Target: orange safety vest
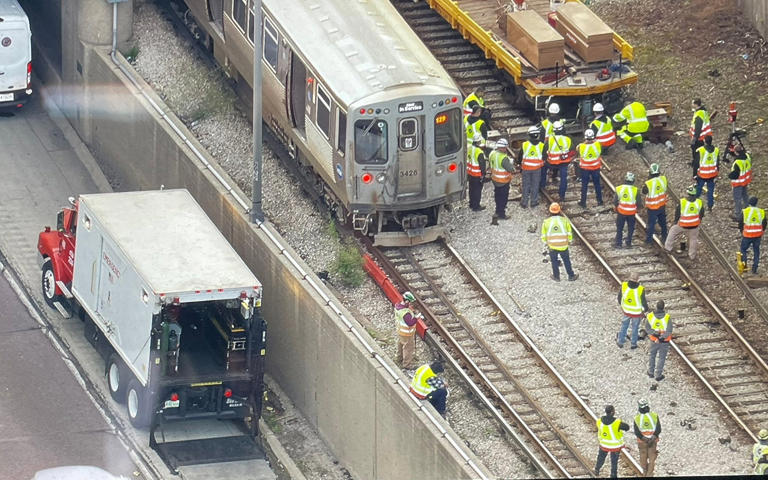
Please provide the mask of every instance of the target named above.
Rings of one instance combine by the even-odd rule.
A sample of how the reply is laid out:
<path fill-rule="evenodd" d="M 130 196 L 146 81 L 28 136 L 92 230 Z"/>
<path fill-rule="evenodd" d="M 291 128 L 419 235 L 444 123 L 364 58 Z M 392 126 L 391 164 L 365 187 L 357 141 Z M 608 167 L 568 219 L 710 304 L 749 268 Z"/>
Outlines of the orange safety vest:
<path fill-rule="evenodd" d="M 701 219 L 700 214 L 703 204 L 702 200 L 697 198 L 696 200 L 692 202 L 684 198 L 680 200 L 681 213 L 678 224 L 682 227 L 696 227 L 700 225 Z"/>
<path fill-rule="evenodd" d="M 651 210 L 656 210 L 665 206 L 667 202 L 667 187 L 668 183 L 665 175 L 651 178 L 645 182 L 648 190 L 648 193 L 646 197 L 646 207 Z"/>
<path fill-rule="evenodd" d="M 762 223 L 765 216 L 765 210 L 756 207 L 750 206 L 743 210 L 743 236 L 747 238 L 752 238 L 761 237 L 763 233 Z"/>
<path fill-rule="evenodd" d="M 505 184 L 511 182 L 512 174 L 503 167 L 503 162 L 507 155 L 497 150 L 492 151 L 489 156 L 491 172 L 491 179 L 495 182 Z"/>
<path fill-rule="evenodd" d="M 596 140 L 600 143 L 602 147 L 608 147 L 613 145 L 616 141 L 616 134 L 613 128 L 610 118 L 606 116 L 606 121 L 604 122 L 597 119 L 593 120 L 589 127 L 593 128 L 596 132 Z"/>
<path fill-rule="evenodd" d="M 522 153 L 521 168 L 524 170 L 537 170 L 544 166 L 544 143 L 541 142 L 534 144 L 529 141 L 525 141 L 522 146 Z"/>
<path fill-rule="evenodd" d="M 619 201 L 617 208 L 618 213 L 625 215 L 634 215 L 637 211 L 637 187 L 630 185 L 623 184 L 616 187 L 616 191 Z"/>
<path fill-rule="evenodd" d="M 709 152 L 704 146 L 697 148 L 697 152 L 699 155 L 700 161 L 697 173 L 698 176 L 703 179 L 707 179 L 716 177 L 718 173 L 717 161 L 719 154 L 719 148 L 715 147 L 713 151 Z"/>
<path fill-rule="evenodd" d="M 578 145 L 579 157 L 579 165 L 582 170 L 598 170 L 602 167 L 601 148 L 601 144 L 597 141 L 592 143 L 583 143 Z"/>
<path fill-rule="evenodd" d="M 467 163 L 466 168 L 468 176 L 477 177 L 482 177 L 482 172 L 478 158 L 481 153 L 482 155 L 482 149 L 473 145 L 469 145 L 467 149 Z"/>
<path fill-rule="evenodd" d="M 570 154 L 571 140 L 569 137 L 562 135 L 554 135 L 549 138 L 548 153 L 548 162 L 553 165 L 568 163 L 570 160 Z"/>
<path fill-rule="evenodd" d="M 733 170 L 733 166 L 738 166 L 740 170 L 740 173 L 738 178 L 734 180 L 731 180 L 732 187 L 746 186 L 750 184 L 752 179 L 751 157 L 748 153 L 746 159 L 738 159 L 734 160 L 732 168 Z"/>

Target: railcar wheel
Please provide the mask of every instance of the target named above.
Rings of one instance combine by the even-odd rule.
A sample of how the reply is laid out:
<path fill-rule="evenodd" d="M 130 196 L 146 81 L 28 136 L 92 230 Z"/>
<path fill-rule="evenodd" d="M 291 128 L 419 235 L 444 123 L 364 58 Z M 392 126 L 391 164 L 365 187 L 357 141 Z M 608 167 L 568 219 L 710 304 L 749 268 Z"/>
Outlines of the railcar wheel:
<path fill-rule="evenodd" d="M 151 411 L 149 397 L 148 393 L 134 377 L 128 382 L 127 393 L 127 407 L 129 419 L 132 425 L 137 428 L 144 428 L 148 427 L 151 419 Z"/>
<path fill-rule="evenodd" d="M 106 364 L 106 377 L 107 383 L 111 397 L 118 403 L 124 403 L 125 399 L 126 387 L 128 374 L 122 361 L 118 355 L 113 352 L 109 357 Z"/>
<path fill-rule="evenodd" d="M 61 300 L 61 295 L 56 295 L 56 280 L 51 258 L 46 258 L 42 267 L 42 276 L 41 281 L 43 297 L 48 305 L 53 308 L 54 307 L 54 303 Z"/>

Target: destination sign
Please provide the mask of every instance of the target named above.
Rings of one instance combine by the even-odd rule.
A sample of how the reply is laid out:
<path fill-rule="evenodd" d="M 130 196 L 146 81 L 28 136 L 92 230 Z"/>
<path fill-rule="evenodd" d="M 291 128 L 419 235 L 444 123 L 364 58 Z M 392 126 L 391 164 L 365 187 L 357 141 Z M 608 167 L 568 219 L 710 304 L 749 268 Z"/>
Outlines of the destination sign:
<path fill-rule="evenodd" d="M 423 110 L 423 102 L 419 101 L 417 102 L 411 102 L 403 103 L 398 105 L 398 113 L 404 113 L 415 112 Z"/>

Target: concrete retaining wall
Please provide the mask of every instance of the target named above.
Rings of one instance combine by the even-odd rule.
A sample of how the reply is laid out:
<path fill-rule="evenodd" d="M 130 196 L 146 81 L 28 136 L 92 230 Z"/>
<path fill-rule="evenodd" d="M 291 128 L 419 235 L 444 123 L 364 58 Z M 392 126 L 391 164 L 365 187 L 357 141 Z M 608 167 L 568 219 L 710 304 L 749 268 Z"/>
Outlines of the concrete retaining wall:
<path fill-rule="evenodd" d="M 54 82 L 52 95 L 109 176 L 117 180 L 119 190 L 134 190 L 184 187 L 189 190 L 262 282 L 265 294 L 263 313 L 269 324 L 267 370 L 315 426 L 343 465 L 358 479 L 451 478 L 471 478 L 475 476 L 463 460 L 377 362 L 373 360 L 338 318 L 311 289 L 262 231 L 254 227 L 242 210 L 213 177 L 194 157 L 148 103 L 135 90 L 112 63 L 106 48 L 94 48 L 76 40 L 73 50 L 63 53 L 62 80 L 53 69 L 48 70 L 46 81 Z M 376 345 L 361 327 L 360 330 L 370 345 Z M 63 18 L 64 27 L 75 22 L 70 18 Z M 161 105 L 161 100 L 152 93 L 153 99 Z M 73 38 L 64 31 L 64 38 Z M 289 249 L 294 258 L 300 258 Z"/>
<path fill-rule="evenodd" d="M 764 38 L 768 38 L 768 2 L 765 0 L 738 0 L 739 5 L 743 10 L 748 19 Z"/>

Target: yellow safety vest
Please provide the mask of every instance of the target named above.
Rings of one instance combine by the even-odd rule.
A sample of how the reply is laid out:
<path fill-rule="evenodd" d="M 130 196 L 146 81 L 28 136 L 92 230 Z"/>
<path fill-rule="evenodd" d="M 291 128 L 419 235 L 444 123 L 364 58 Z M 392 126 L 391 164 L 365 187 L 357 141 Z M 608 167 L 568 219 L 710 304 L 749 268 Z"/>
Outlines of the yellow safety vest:
<path fill-rule="evenodd" d="M 619 451 L 624 446 L 623 431 L 619 429 L 621 422 L 621 420 L 617 418 L 611 425 L 604 425 L 599 417 L 596 422 L 598 431 L 598 436 L 600 447 L 608 451 Z"/>
<path fill-rule="evenodd" d="M 541 239 L 550 249 L 562 251 L 567 249 L 569 243 L 572 239 L 572 229 L 569 221 L 565 218 L 559 215 L 554 215 L 544 220 L 542 224 Z"/>
<path fill-rule="evenodd" d="M 541 121 L 541 125 L 544 131 L 544 135 L 545 139 L 547 139 L 552 136 L 554 135 L 554 122 L 550 121 L 547 117 Z"/>
<path fill-rule="evenodd" d="M 702 200 L 698 198 L 692 202 L 684 198 L 680 200 L 681 209 L 681 213 L 678 224 L 682 227 L 697 227 L 701 221 L 700 212 L 703 206 Z"/>
<path fill-rule="evenodd" d="M 549 137 L 548 154 L 548 162 L 553 165 L 557 164 L 566 163 L 570 160 L 568 156 L 572 142 L 568 136 L 562 135 L 554 135 Z"/>
<path fill-rule="evenodd" d="M 479 157 L 482 153 L 482 149 L 470 144 L 467 149 L 467 164 L 466 168 L 468 176 L 478 177 L 482 177 L 482 172 L 479 161 Z"/>
<path fill-rule="evenodd" d="M 601 152 L 602 150 L 600 142 L 595 142 L 591 143 L 582 143 L 578 145 L 579 157 L 579 165 L 582 170 L 597 170 L 601 168 Z"/>
<path fill-rule="evenodd" d="M 544 156 L 544 143 L 542 142 L 534 144 L 529 141 L 525 141 L 522 146 L 522 151 L 521 168 L 524 170 L 537 170 L 544 166 L 543 154 Z"/>
<path fill-rule="evenodd" d="M 473 143 L 476 132 L 481 134 L 481 128 L 485 121 L 480 119 L 472 123 L 466 120 L 466 134 L 468 143 Z"/>
<path fill-rule="evenodd" d="M 616 187 L 616 191 L 619 201 L 617 208 L 618 213 L 625 215 L 634 215 L 637 211 L 637 187 L 625 184 L 622 184 Z"/>
<path fill-rule="evenodd" d="M 397 304 L 395 307 L 395 317 L 397 325 L 399 335 L 406 336 L 413 336 L 416 330 L 415 325 L 410 326 L 405 322 L 404 318 L 406 314 L 411 313 L 413 316 L 413 313 L 411 309 L 401 304 Z"/>
<path fill-rule="evenodd" d="M 667 202 L 667 189 L 668 183 L 665 175 L 651 178 L 645 182 L 648 190 L 648 193 L 646 197 L 646 208 L 654 210 L 664 207 Z"/>
<path fill-rule="evenodd" d="M 702 125 L 698 140 L 703 141 L 706 136 L 711 136 L 712 132 L 710 122 L 710 115 L 706 110 L 702 109 L 697 109 L 694 113 L 691 121 L 691 125 L 689 130 L 689 134 L 692 139 L 695 132 L 695 122 L 697 118 L 702 118 Z"/>
<path fill-rule="evenodd" d="M 639 102 L 634 102 L 627 106 L 620 112 L 614 115 L 613 120 L 617 122 L 627 121 L 626 129 L 631 133 L 644 133 L 648 131 L 649 123 L 647 119 L 645 107 Z"/>
<path fill-rule="evenodd" d="M 648 322 L 650 325 L 653 332 L 648 332 L 650 339 L 655 342 L 660 339 L 653 334 L 658 331 L 662 334 L 666 331 L 669 323 L 670 315 L 666 313 L 664 317 L 660 318 L 655 317 L 654 313 L 650 312 L 647 316 Z M 661 341 L 668 342 L 671 337 L 667 337 L 667 338 Z"/>
<path fill-rule="evenodd" d="M 495 150 L 489 155 L 489 160 L 491 171 L 491 180 L 498 183 L 509 183 L 513 175 L 503 167 L 503 162 L 508 156 L 501 151 Z"/>
<path fill-rule="evenodd" d="M 425 398 L 436 389 L 428 383 L 427 380 L 437 375 L 432 370 L 429 364 L 425 364 L 418 368 L 412 380 L 410 387 L 412 392 L 419 398 Z"/>
<path fill-rule="evenodd" d="M 697 175 L 704 179 L 713 178 L 717 176 L 718 172 L 717 165 L 717 161 L 719 154 L 719 148 L 715 147 L 711 153 L 703 146 L 696 149 L 700 159 Z"/>
<path fill-rule="evenodd" d="M 612 122 L 608 116 L 605 116 L 605 120 L 604 122 L 597 119 L 593 120 L 590 125 L 596 132 L 596 140 L 604 147 L 612 146 L 616 140 L 616 134 L 613 128 Z"/>
<path fill-rule="evenodd" d="M 762 209 L 757 207 L 749 206 L 743 210 L 743 236 L 749 238 L 754 238 L 762 236 L 763 232 L 762 223 L 765 217 L 765 211 Z"/>
<path fill-rule="evenodd" d="M 733 163 L 731 171 L 733 171 L 737 165 L 739 167 L 740 173 L 738 178 L 731 180 L 732 187 L 736 187 L 750 185 L 752 178 L 751 157 L 748 153 L 746 159 L 735 159 Z"/>
<path fill-rule="evenodd" d="M 762 453 L 763 449 L 764 449 L 768 448 L 768 444 L 764 444 L 759 442 L 754 444 L 752 454 L 753 452 L 753 464 L 757 465 L 758 460 L 759 461 L 763 454 Z"/>
<path fill-rule="evenodd" d="M 648 413 L 636 415 L 634 420 L 643 437 L 648 438 L 654 435 L 655 430 L 658 423 L 658 418 L 657 414 L 653 412 Z"/>
<path fill-rule="evenodd" d="M 476 95 L 475 92 L 471 92 L 465 99 L 463 103 L 463 110 L 465 115 L 470 115 L 473 109 L 469 108 L 469 104 L 471 101 L 475 101 L 482 107 L 484 107 L 484 99 Z"/>
<path fill-rule="evenodd" d="M 644 288 L 641 284 L 636 288 L 631 288 L 628 286 L 628 282 L 623 282 L 621 287 L 622 295 L 621 306 L 624 313 L 630 315 L 641 315 L 643 311 L 643 307 L 641 299 Z"/>

